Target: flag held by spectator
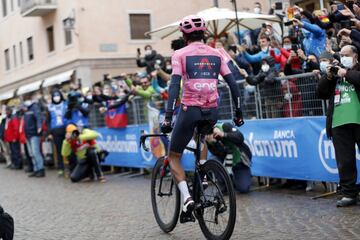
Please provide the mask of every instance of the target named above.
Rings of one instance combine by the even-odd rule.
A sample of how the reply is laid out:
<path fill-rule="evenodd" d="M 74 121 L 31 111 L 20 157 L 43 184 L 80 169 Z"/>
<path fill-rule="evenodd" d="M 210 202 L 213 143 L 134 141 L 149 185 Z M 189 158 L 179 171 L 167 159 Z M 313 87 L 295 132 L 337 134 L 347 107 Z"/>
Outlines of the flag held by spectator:
<path fill-rule="evenodd" d="M 126 112 L 126 108 L 125 104 L 122 105 L 114 109 L 110 109 L 106 112 L 105 121 L 108 128 L 122 128 L 127 126 L 128 124 L 128 117 Z"/>

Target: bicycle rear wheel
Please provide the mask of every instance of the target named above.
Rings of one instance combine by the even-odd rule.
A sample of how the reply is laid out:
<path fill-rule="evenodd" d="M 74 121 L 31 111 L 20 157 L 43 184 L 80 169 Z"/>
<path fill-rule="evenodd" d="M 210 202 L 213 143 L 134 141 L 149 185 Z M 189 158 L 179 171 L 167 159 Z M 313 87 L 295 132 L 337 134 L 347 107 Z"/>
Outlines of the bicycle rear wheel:
<path fill-rule="evenodd" d="M 222 164 L 215 160 L 208 160 L 201 168 L 199 172 L 201 176 L 206 176 L 207 183 L 207 187 L 202 190 L 198 183 L 195 197 L 197 198 L 195 202 L 202 205 L 195 210 L 195 213 L 198 219 L 201 230 L 207 239 L 214 239 L 218 240 L 229 239 L 233 232 L 236 220 L 236 198 L 231 179 Z"/>
<path fill-rule="evenodd" d="M 152 172 L 151 187 L 151 196 L 152 206 L 155 218 L 159 226 L 163 231 L 167 233 L 173 230 L 177 223 L 179 215 L 180 209 L 180 193 L 172 176 L 169 165 L 164 167 L 164 157 L 158 159 L 156 164 Z"/>

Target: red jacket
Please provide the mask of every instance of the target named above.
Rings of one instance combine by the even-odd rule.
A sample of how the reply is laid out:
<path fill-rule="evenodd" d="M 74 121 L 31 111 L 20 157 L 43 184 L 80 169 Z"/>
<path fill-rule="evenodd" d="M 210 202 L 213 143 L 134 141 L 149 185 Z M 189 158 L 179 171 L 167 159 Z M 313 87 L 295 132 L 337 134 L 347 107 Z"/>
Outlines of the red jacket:
<path fill-rule="evenodd" d="M 283 106 L 283 116 L 286 117 L 299 117 L 303 115 L 303 111 L 302 113 L 303 108 L 302 101 L 302 97 L 300 92 L 297 86 L 293 81 L 290 80 L 288 81 L 289 85 L 289 89 L 292 96 L 291 99 L 291 103 L 290 105 L 290 101 L 286 100 Z M 288 87 L 286 82 L 285 84 L 282 84 L 281 88 L 282 92 L 284 95 L 289 92 L 288 91 Z"/>
<path fill-rule="evenodd" d="M 289 50 L 283 49 L 285 48 L 280 48 L 280 54 L 278 55 L 276 55 L 274 49 L 270 49 L 270 56 L 271 56 L 275 59 L 276 63 L 280 63 L 280 67 L 282 71 L 287 61 L 290 56 L 291 49 Z M 292 68 L 295 69 L 301 69 L 301 62 L 298 56 L 296 56 L 291 62 Z"/>
<path fill-rule="evenodd" d="M 26 144 L 27 139 L 26 141 L 25 129 L 24 122 L 24 117 L 21 117 L 19 127 L 19 131 L 20 137 L 19 135 L 19 140 L 21 144 Z"/>
<path fill-rule="evenodd" d="M 20 136 L 19 131 L 19 121 L 17 117 L 13 117 L 11 118 L 6 118 L 4 134 L 4 141 L 7 142 L 11 142 L 18 141 Z"/>

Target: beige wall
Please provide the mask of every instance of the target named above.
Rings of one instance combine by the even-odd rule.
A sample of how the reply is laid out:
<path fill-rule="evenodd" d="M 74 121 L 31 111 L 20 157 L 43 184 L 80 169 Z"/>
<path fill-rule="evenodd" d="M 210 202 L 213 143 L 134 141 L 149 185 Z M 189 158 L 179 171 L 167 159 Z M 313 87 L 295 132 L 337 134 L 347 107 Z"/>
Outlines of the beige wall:
<path fill-rule="evenodd" d="M 150 44 L 163 55 L 168 56 L 172 53 L 170 47 L 171 37 L 163 40 L 156 38 L 149 40 L 134 41 L 130 40 L 129 13 L 151 13 L 151 25 L 153 29 L 178 20 L 182 17 L 213 6 L 213 0 L 131 0 L 75 0 L 58 0 L 57 10 L 43 17 L 21 17 L 20 10 L 16 5 L 15 11 L 8 14 L 7 18 L 0 17 L 0 28 L 1 32 L 0 45 L 0 92 L 9 88 L 17 87 L 26 83 L 41 79 L 71 68 L 80 66 L 85 76 L 90 77 L 93 82 L 98 80 L 102 76 L 101 72 L 121 73 L 126 70 L 131 71 L 136 70 L 134 58 L 137 48 L 143 48 L 146 44 Z M 75 29 L 73 35 L 73 45 L 65 46 L 62 20 L 70 15 L 74 10 L 76 20 Z M 54 25 L 55 37 L 55 52 L 48 53 L 48 46 L 46 34 L 46 27 Z M 28 62 L 26 38 L 33 36 L 35 60 Z M 11 64 L 11 71 L 5 71 L 4 54 L 5 48 L 10 48 Z M 117 52 L 100 52 L 100 44 L 117 44 Z M 252 10 L 254 1 L 245 1 L 237 0 L 238 8 L 248 7 Z M 23 41 L 24 64 L 20 66 L 19 42 Z M 219 0 L 219 7 L 233 8 L 229 0 Z M 13 51 L 11 47 L 16 44 L 18 66 L 14 68 Z M 267 1 L 261 1 L 265 13 L 268 8 Z M 85 68 L 94 68 L 93 73 Z M 8 0 L 8 11 L 10 11 L 10 0 Z M 111 59 L 117 60 L 112 64 Z M 95 60 L 89 62 L 85 60 Z"/>

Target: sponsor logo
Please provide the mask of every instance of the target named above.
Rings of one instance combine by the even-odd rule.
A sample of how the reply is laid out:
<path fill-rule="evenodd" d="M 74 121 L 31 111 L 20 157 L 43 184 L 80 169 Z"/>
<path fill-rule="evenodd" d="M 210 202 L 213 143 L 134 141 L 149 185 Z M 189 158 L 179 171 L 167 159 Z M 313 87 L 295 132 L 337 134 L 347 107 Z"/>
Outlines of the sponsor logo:
<path fill-rule="evenodd" d="M 201 62 L 195 63 L 193 64 L 198 67 L 198 69 L 202 70 L 205 67 L 207 67 L 208 70 L 211 70 L 213 65 L 214 66 L 217 64 L 213 63 L 210 63 L 209 59 L 207 58 L 203 58 L 199 61 Z"/>
<path fill-rule="evenodd" d="M 298 158 L 298 147 L 295 141 L 295 134 L 293 130 L 284 130 L 286 131 L 280 130 L 281 131 L 274 130 L 274 138 L 271 140 L 260 139 L 256 139 L 256 138 L 253 132 L 250 132 L 249 136 L 248 141 L 245 141 L 250 148 L 254 156 L 263 157 L 287 158 Z"/>
<path fill-rule="evenodd" d="M 206 89 L 210 91 L 214 91 L 218 88 L 217 87 L 215 83 L 198 82 L 197 82 L 193 84 L 194 89 L 198 90 L 199 91 L 203 91 L 201 90 Z"/>
<path fill-rule="evenodd" d="M 326 129 L 323 129 L 320 133 L 318 145 L 318 153 L 322 164 L 327 171 L 332 174 L 338 174 L 338 171 L 335 158 L 335 149 L 333 144 L 331 140 L 327 139 L 326 134 Z M 358 148 L 356 145 L 356 159 L 360 161 L 360 153 Z"/>

